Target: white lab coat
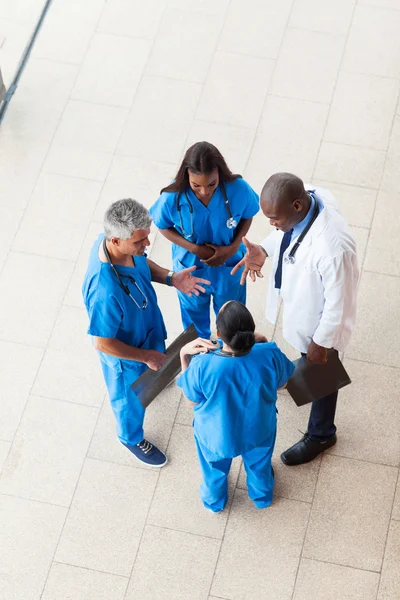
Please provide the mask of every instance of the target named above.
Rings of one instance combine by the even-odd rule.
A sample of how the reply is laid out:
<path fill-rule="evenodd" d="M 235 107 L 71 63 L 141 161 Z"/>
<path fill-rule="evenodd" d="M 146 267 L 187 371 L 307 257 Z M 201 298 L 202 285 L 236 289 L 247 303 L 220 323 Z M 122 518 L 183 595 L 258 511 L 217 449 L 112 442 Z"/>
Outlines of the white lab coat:
<path fill-rule="evenodd" d="M 339 212 L 333 195 L 323 188 L 307 185 L 305 189 L 314 189 L 321 200 L 324 206 L 297 250 L 295 257 L 295 264 L 287 264 L 284 259 L 289 253 L 297 238 L 293 238 L 283 257 L 281 295 L 283 302 L 283 336 L 292 346 L 301 352 L 306 352 L 311 340 L 322 346 L 344 351 L 350 340 L 355 321 L 356 307 L 356 296 L 359 276 L 355 242 L 344 219 Z M 261 244 L 273 262 L 267 298 L 266 316 L 271 323 L 275 323 L 277 317 L 279 292 L 274 286 L 274 279 L 283 232 L 275 229 Z"/>

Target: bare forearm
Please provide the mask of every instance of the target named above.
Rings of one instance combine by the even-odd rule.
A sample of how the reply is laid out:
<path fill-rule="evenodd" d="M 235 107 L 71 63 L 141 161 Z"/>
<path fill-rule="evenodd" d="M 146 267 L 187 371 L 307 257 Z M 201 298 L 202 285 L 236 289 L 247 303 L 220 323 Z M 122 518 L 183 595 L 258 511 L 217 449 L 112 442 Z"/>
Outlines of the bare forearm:
<path fill-rule="evenodd" d="M 232 245 L 236 245 L 238 249 L 239 247 L 242 242 L 242 238 L 245 237 L 251 226 L 253 218 L 248 218 L 250 219 L 241 219 L 235 232 L 235 237 L 233 243 L 232 241 Z"/>
<path fill-rule="evenodd" d="M 147 358 L 148 351 L 146 350 L 131 346 L 121 341 L 114 338 L 110 338 L 94 337 L 94 346 L 96 350 L 115 357 L 145 363 Z"/>
<path fill-rule="evenodd" d="M 166 280 L 169 270 L 165 268 L 162 267 L 156 263 L 149 259 L 147 259 L 147 262 L 150 269 L 151 275 L 151 279 L 152 281 L 157 283 L 166 284 Z"/>

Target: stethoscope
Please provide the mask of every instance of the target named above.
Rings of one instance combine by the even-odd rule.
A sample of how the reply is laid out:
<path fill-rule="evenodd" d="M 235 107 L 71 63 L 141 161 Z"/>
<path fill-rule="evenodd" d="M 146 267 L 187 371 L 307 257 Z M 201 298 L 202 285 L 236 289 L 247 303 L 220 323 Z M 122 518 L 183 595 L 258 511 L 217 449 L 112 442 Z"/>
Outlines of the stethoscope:
<path fill-rule="evenodd" d="M 295 256 L 298 249 L 300 245 L 318 216 L 319 212 L 318 200 L 313 194 L 312 192 L 307 192 L 309 196 L 315 200 L 315 205 L 313 214 L 311 219 L 300 235 L 295 243 L 291 249 L 288 256 L 283 259 L 286 264 L 295 264 Z"/>
<path fill-rule="evenodd" d="M 194 232 L 193 225 L 193 205 L 189 198 L 186 190 L 184 191 L 190 215 L 190 233 L 186 233 L 184 228 L 183 223 L 180 200 L 180 194 L 177 194 L 176 199 L 176 208 L 179 214 L 180 226 L 182 233 L 185 238 L 189 238 L 193 237 Z M 219 184 L 221 188 L 224 199 L 226 209 L 228 217 L 226 222 L 226 226 L 229 230 L 237 227 L 237 221 L 233 218 L 228 199 L 224 184 L 221 181 Z"/>
<path fill-rule="evenodd" d="M 108 250 L 106 246 L 106 237 L 103 240 L 103 250 L 107 260 L 111 267 L 118 280 L 120 286 L 123 290 L 131 299 L 140 310 L 146 309 L 148 305 L 148 298 L 133 277 L 129 275 L 124 275 L 128 280 L 132 281 L 137 290 L 139 291 L 143 299 L 142 306 L 139 304 L 131 294 L 128 286 L 124 284 L 118 272 L 115 267 L 112 263 Z"/>

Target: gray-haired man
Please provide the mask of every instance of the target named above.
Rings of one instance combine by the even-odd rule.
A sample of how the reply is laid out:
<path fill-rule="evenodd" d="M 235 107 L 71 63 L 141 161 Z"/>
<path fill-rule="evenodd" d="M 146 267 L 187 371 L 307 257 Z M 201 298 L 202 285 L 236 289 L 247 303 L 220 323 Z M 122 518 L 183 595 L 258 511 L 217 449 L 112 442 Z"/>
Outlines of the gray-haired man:
<path fill-rule="evenodd" d="M 106 211 L 104 219 L 104 234 L 100 234 L 92 249 L 82 291 L 89 318 L 89 334 L 93 336 L 95 349 L 99 352 L 104 376 L 117 424 L 118 438 L 132 453 L 135 457 L 150 466 L 160 467 L 166 464 L 167 458 L 161 451 L 144 438 L 143 429 L 144 410 L 131 388 L 132 383 L 148 368 L 159 370 L 166 361 L 165 348 L 166 330 L 152 282 L 163 283 L 174 287 L 183 293 L 196 295 L 205 290 L 201 285 L 210 282 L 192 276 L 193 267 L 175 273 L 161 267 L 146 257 L 145 250 L 150 245 L 149 238 L 151 218 L 146 208 L 135 200 L 127 199 L 114 202 Z"/>

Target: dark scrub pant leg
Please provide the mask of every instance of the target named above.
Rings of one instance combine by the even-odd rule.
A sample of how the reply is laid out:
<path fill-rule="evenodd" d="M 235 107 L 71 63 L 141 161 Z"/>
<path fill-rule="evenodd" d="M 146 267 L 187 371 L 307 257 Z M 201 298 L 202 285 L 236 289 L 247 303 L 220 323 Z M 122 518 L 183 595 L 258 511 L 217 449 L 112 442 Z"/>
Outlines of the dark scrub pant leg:
<path fill-rule="evenodd" d="M 312 402 L 311 410 L 307 432 L 309 437 L 313 440 L 319 442 L 323 442 L 325 441 L 336 433 L 336 427 L 334 423 L 337 402 L 338 392 L 335 392 L 325 397 Z"/>

